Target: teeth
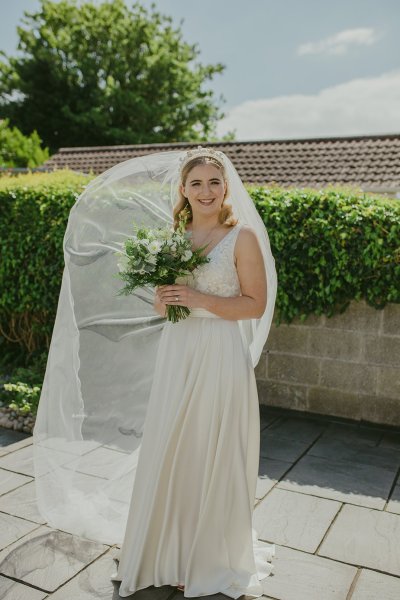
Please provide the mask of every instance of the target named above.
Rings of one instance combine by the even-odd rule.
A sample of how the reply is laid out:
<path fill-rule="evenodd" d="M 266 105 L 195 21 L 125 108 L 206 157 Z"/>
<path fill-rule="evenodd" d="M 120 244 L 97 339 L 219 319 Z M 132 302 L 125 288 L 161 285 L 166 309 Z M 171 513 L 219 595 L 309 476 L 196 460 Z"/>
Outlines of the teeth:
<path fill-rule="evenodd" d="M 201 200 L 199 200 L 200 203 L 205 204 L 211 204 L 214 200 L 205 201 Z"/>

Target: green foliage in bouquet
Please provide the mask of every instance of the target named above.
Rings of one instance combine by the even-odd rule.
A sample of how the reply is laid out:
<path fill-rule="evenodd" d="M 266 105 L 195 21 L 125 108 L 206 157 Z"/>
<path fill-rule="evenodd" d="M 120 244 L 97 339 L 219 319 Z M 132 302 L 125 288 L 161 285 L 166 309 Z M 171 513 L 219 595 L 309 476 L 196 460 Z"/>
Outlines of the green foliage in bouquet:
<path fill-rule="evenodd" d="M 115 253 L 119 258 L 118 265 L 120 272 L 116 274 L 125 282 L 125 286 L 118 291 L 116 295 L 128 295 L 134 293 L 137 288 L 147 286 L 157 286 L 176 283 L 177 278 L 189 275 L 199 266 L 208 262 L 209 258 L 201 254 L 205 246 L 192 250 L 191 241 L 185 229 L 187 218 L 187 213 L 182 211 L 180 215 L 179 224 L 175 232 L 170 226 L 151 229 L 134 225 L 135 236 L 124 241 L 124 251 Z M 174 322 L 187 317 L 190 313 L 190 309 L 184 306 L 176 305 L 167 305 L 167 319 Z"/>

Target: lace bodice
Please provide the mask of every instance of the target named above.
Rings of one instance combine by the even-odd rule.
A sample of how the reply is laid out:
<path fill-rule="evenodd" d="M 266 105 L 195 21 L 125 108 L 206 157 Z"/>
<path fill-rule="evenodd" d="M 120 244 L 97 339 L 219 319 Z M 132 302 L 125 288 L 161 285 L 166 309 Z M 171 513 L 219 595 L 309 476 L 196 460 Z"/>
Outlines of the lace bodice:
<path fill-rule="evenodd" d="M 234 261 L 234 247 L 241 225 L 238 223 L 227 233 L 207 255 L 210 261 L 196 268 L 188 281 L 188 285 L 204 293 L 214 294 L 227 297 L 232 296 L 236 296 L 240 294 L 240 283 Z"/>

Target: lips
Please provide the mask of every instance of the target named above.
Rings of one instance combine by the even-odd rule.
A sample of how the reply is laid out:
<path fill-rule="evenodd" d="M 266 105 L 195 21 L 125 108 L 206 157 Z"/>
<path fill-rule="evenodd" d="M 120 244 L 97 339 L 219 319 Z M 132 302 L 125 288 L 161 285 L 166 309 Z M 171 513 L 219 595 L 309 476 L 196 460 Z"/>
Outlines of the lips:
<path fill-rule="evenodd" d="M 199 200 L 200 203 L 204 205 L 209 205 L 213 203 L 214 199 L 210 199 L 212 200 Z"/>

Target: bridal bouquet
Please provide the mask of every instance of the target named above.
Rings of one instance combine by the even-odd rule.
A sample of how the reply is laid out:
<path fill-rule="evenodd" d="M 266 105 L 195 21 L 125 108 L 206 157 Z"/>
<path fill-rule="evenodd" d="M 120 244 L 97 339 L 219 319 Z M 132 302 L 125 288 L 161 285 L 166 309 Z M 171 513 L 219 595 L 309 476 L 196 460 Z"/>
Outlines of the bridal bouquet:
<path fill-rule="evenodd" d="M 187 213 L 183 211 L 180 214 L 179 225 L 175 231 L 168 226 L 154 229 L 134 225 L 134 236 L 126 239 L 123 245 L 125 250 L 114 253 L 119 256 L 118 265 L 119 273 L 116 275 L 126 282 L 124 287 L 117 292 L 118 295 L 128 295 L 134 292 L 136 288 L 149 285 L 154 286 L 176 283 L 177 278 L 189 275 L 197 266 L 209 262 L 210 259 L 200 254 L 205 246 L 192 250 L 190 239 L 185 231 L 185 226 L 187 218 Z M 174 305 L 167 305 L 167 319 L 173 322 L 186 318 L 190 313 L 190 309 L 184 306 Z"/>

